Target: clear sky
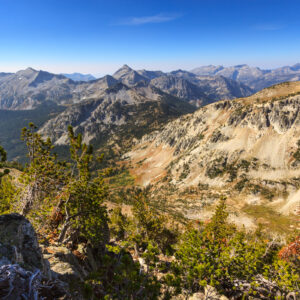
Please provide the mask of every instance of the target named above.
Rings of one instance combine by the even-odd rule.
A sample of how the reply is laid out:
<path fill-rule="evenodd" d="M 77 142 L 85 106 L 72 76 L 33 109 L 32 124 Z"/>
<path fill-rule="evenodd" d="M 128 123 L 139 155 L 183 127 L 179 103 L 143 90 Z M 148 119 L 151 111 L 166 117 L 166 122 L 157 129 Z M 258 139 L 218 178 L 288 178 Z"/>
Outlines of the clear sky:
<path fill-rule="evenodd" d="M 122 65 L 126 63 L 134 68 L 159 69 L 166 71 L 180 68 L 188 70 L 203 65 L 214 64 L 231 65 L 247 63 L 252 66 L 267 68 L 294 64 L 300 61 L 300 0 L 133 0 L 0 0 L 0 71 L 16 71 L 30 66 L 37 69 L 42 69 L 57 73 L 75 71 L 100 75 L 113 72 Z"/>

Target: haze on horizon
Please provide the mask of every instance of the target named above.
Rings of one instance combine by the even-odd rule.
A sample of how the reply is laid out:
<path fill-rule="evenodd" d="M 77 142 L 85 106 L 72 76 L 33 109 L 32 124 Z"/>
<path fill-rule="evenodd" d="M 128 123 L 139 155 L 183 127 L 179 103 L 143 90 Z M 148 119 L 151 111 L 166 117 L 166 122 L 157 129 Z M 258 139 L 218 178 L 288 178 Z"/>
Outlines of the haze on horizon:
<path fill-rule="evenodd" d="M 222 65 L 226 66 L 244 64 L 269 69 L 299 62 L 300 37 L 299 33 L 300 23 L 298 16 L 300 2 L 295 0 L 213 0 L 209 1 L 199 0 L 148 1 L 142 0 L 116 1 L 90 0 L 85 1 L 75 0 L 71 1 L 45 0 L 12 1 L 0 0 L 1 9 L 0 28 L 0 72 L 13 72 L 30 67 L 56 73 L 71 73 L 75 72 L 90 73 L 99 76 L 113 73 L 125 63 L 135 69 L 144 69 L 168 71 L 179 69 L 189 70 L 202 65 Z"/>

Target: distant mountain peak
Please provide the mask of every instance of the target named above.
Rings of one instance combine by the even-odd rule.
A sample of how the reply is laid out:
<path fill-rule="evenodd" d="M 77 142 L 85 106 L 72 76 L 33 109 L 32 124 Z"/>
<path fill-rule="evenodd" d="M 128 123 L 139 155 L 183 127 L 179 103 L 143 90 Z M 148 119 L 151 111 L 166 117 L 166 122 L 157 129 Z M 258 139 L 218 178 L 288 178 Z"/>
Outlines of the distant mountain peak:
<path fill-rule="evenodd" d="M 122 67 L 122 69 L 126 69 L 131 70 L 133 69 L 126 64 L 125 63 Z"/>
<path fill-rule="evenodd" d="M 24 70 L 26 71 L 37 72 L 39 71 L 31 67 L 29 67 Z"/>
<path fill-rule="evenodd" d="M 20 75 L 25 74 L 23 75 L 28 75 L 38 73 L 38 71 L 30 67 L 27 68 L 23 70 L 18 71 L 16 74 Z"/>
<path fill-rule="evenodd" d="M 74 81 L 88 81 L 97 79 L 92 75 L 90 74 L 84 74 L 76 72 L 74 73 L 69 74 L 67 73 L 63 73 L 62 75 Z"/>
<path fill-rule="evenodd" d="M 149 78 L 145 77 L 136 71 L 132 69 L 127 65 L 125 64 L 120 69 L 116 71 L 113 75 L 114 78 L 120 81 L 126 85 L 130 86 L 134 86 L 136 84 L 140 81 L 144 81 L 149 82 Z"/>
<path fill-rule="evenodd" d="M 241 64 L 233 66 L 236 68 L 242 68 L 247 67 L 248 68 L 250 67 L 246 64 Z"/>
<path fill-rule="evenodd" d="M 118 79 L 123 76 L 129 73 L 134 72 L 136 72 L 126 64 L 123 65 L 123 66 L 116 71 L 113 75 L 113 77 L 117 78 Z"/>
<path fill-rule="evenodd" d="M 129 72 L 134 70 L 126 64 L 124 64 L 121 68 L 116 71 L 115 74 L 121 72 Z"/>

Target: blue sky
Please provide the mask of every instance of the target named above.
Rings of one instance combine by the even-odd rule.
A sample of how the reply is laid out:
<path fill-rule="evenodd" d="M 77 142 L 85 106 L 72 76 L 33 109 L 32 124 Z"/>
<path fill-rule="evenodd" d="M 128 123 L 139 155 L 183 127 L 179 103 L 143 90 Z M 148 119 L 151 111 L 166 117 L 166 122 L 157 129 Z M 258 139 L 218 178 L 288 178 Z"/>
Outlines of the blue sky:
<path fill-rule="evenodd" d="M 232 65 L 245 63 L 264 68 L 271 68 L 300 62 L 300 0 L 294 0 L 159 0 L 106 0 L 0 0 L 0 71 L 15 71 L 29 66 L 54 72 L 76 72 L 91 73 L 100 75 L 113 72 L 125 63 L 135 68 L 158 69 L 168 71 L 179 68 L 188 69 L 203 65 L 212 64 Z"/>

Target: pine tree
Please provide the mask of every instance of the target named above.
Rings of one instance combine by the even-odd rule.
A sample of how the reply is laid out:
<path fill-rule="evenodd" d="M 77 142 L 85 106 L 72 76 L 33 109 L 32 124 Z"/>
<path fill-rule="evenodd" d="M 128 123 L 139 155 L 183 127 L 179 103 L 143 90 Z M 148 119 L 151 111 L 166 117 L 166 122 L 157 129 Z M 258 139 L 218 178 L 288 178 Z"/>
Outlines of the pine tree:
<path fill-rule="evenodd" d="M 71 172 L 68 183 L 63 190 L 63 201 L 62 206 L 65 217 L 62 226 L 59 241 L 66 243 L 70 241 L 75 242 L 81 237 L 84 238 L 95 246 L 97 246 L 107 239 L 108 232 L 107 221 L 107 213 L 106 208 L 103 203 L 107 196 L 107 189 L 104 183 L 102 174 L 99 172 L 95 178 L 91 178 L 90 166 L 93 160 L 92 147 L 82 143 L 82 138 L 81 134 L 75 135 L 72 127 L 70 125 L 68 129 L 69 134 L 70 148 L 72 163 Z"/>
<path fill-rule="evenodd" d="M 23 215 L 29 214 L 33 207 L 38 210 L 40 206 L 45 204 L 46 201 L 51 201 L 55 196 L 61 187 L 65 185 L 66 177 L 66 171 L 65 164 L 58 162 L 56 154 L 52 152 L 54 147 L 48 137 L 45 141 L 37 131 L 37 127 L 33 123 L 29 123 L 29 127 L 22 129 L 21 139 L 26 142 L 28 153 L 29 163 L 25 169 L 21 180 L 25 187 L 21 201 L 21 211 Z"/>
<path fill-rule="evenodd" d="M 10 175 L 9 177 L 10 170 L 8 169 L 4 169 L 0 174 L 0 212 L 1 214 L 9 212 L 15 199 L 15 196 L 17 192 L 16 186 L 12 183 L 12 179 Z M 2 146 L 0 146 L 0 155 L 1 159 L 0 168 L 3 167 L 7 157 L 7 153 L 6 152 Z"/>

